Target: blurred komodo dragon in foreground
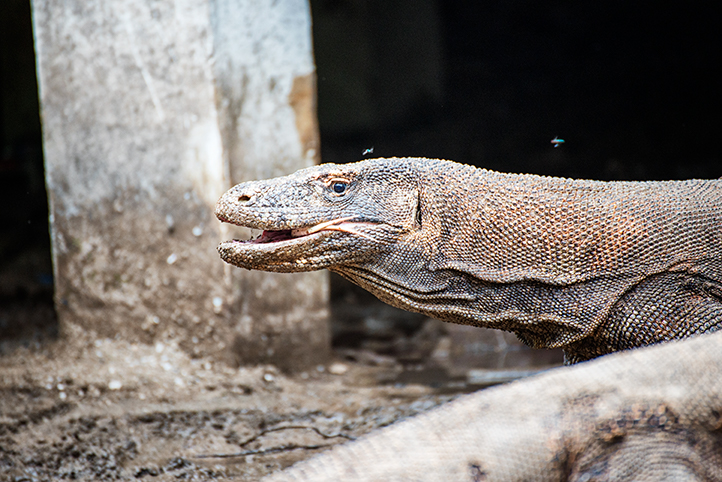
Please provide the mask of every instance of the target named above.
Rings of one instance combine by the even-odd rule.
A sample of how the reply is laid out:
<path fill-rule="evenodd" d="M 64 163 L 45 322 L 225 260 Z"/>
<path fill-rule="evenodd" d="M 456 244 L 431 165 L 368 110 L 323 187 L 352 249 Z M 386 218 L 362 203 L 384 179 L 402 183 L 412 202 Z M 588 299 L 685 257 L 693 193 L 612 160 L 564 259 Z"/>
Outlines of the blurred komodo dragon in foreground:
<path fill-rule="evenodd" d="M 684 341 L 613 354 L 591 362 L 549 371 L 531 378 L 464 396 L 436 409 L 377 431 L 353 442 L 338 446 L 270 477 L 268 481 L 338 482 L 481 481 L 618 481 L 633 482 L 722 481 L 722 331 L 714 334 Z"/>
<path fill-rule="evenodd" d="M 224 261 L 243 268 L 285 272 L 330 269 L 366 289 L 389 304 L 446 321 L 513 331 L 526 344 L 539 348 L 562 347 L 569 365 L 617 351 L 716 331 L 722 327 L 722 181 L 606 182 L 499 173 L 443 160 L 408 158 L 404 159 L 374 159 L 346 165 L 327 164 L 308 168 L 286 177 L 239 184 L 228 191 L 217 203 L 216 214 L 219 220 L 263 231 L 256 240 L 223 242 L 218 249 Z M 608 363 L 627 378 L 616 380 L 603 371 L 607 359 L 585 367 L 573 367 L 584 390 L 571 390 L 563 372 L 546 375 L 549 383 L 559 378 L 558 390 L 534 380 L 509 387 L 544 387 L 573 405 L 546 419 L 546 409 L 527 410 L 528 424 L 560 424 L 568 414 L 580 414 L 572 423 L 583 424 L 604 410 L 623 427 L 610 426 L 606 443 L 621 447 L 642 439 L 640 451 L 651 450 L 648 440 L 661 439 L 659 464 L 706 454 L 691 440 L 689 454 L 681 449 L 680 432 L 691 437 L 716 436 L 719 457 L 720 370 L 721 356 L 702 365 L 695 361 L 691 342 L 649 353 L 669 353 L 679 361 L 662 356 L 659 365 L 639 365 L 633 360 L 650 354 L 625 354 Z M 452 408 L 444 407 L 420 420 L 398 426 L 434 432 L 431 443 L 438 459 L 457 464 L 468 453 L 478 453 L 479 461 L 464 465 L 467 479 L 497 478 L 479 445 L 484 437 L 457 440 L 454 433 L 470 423 L 470 415 L 450 420 Z M 646 379 L 636 371 L 657 370 L 657 380 L 692 396 L 687 402 L 718 414 L 716 422 L 686 414 L 660 391 L 658 400 L 633 397 Z M 561 438 L 570 457 L 558 461 L 560 477 L 571 476 L 588 452 L 576 452 L 579 438 Z M 644 424 L 643 435 L 625 436 L 628 425 L 638 418 L 664 417 L 664 424 Z M 418 477 L 433 480 L 426 457 L 421 465 L 398 473 L 398 480 Z M 522 424 L 521 399 L 500 397 L 496 411 L 509 410 Z M 498 447 L 518 442 L 511 430 L 493 438 Z M 372 454 L 396 457 L 401 446 L 393 443 Z M 711 344 L 711 356 L 720 352 L 719 335 L 694 342 Z M 623 393 L 633 396 L 616 412 L 610 408 Z M 484 393 L 452 405 L 484 403 Z M 618 388 L 615 396 L 604 390 L 605 380 Z M 675 378 L 675 368 L 693 378 Z M 705 400 L 695 398 L 696 388 L 703 389 Z M 548 404 L 562 403 L 562 399 L 549 395 Z M 604 465 L 585 475 L 604 474 Z M 701 388 L 696 379 L 701 377 L 709 383 Z M 482 417 L 487 409 L 468 412 Z M 567 398 L 572 391 L 582 398 Z"/>

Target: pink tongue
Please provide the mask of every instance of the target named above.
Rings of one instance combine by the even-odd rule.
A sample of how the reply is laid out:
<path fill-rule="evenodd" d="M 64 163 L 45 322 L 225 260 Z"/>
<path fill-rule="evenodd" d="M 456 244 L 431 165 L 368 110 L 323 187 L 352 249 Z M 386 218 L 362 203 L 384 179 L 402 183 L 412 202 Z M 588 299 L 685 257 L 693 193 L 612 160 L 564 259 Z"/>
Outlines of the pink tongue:
<path fill-rule="evenodd" d="M 259 238 L 252 242 L 259 243 L 269 243 L 292 239 L 291 232 L 290 230 L 270 231 L 264 230 Z"/>

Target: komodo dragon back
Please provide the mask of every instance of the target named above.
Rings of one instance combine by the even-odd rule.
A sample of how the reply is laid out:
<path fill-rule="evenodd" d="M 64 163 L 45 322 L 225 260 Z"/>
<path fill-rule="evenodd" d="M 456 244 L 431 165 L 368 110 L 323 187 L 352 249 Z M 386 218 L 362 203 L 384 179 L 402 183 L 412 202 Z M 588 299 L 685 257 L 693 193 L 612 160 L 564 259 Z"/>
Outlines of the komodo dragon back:
<path fill-rule="evenodd" d="M 446 321 L 511 331 L 530 346 L 541 348 L 563 347 L 569 364 L 612 352 L 718 330 L 722 323 L 722 180 L 698 180 L 655 182 L 607 182 L 499 173 L 448 161 L 417 158 L 368 160 L 344 165 L 326 164 L 301 170 L 290 176 L 235 185 L 219 201 L 215 212 L 220 220 L 263 231 L 257 240 L 223 242 L 218 248 L 223 260 L 243 268 L 285 272 L 330 269 L 366 289 L 389 304 Z"/>

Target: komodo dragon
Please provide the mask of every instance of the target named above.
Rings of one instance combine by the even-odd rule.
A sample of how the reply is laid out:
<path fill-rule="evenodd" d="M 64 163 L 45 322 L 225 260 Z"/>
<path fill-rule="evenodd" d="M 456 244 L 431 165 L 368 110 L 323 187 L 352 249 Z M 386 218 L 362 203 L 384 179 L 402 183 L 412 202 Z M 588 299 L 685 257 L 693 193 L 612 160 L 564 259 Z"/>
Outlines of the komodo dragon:
<path fill-rule="evenodd" d="M 264 231 L 257 240 L 223 242 L 218 249 L 225 261 L 244 268 L 288 272 L 328 268 L 357 283 L 390 304 L 448 321 L 514 331 L 524 342 L 537 347 L 562 347 L 570 364 L 608 353 L 718 330 L 722 324 L 722 181 L 642 182 L 600 182 L 495 173 L 447 161 L 423 159 L 375 159 L 347 165 L 320 165 L 281 178 L 240 184 L 226 192 L 215 211 L 220 220 Z M 323 481 L 492 480 L 587 481 L 722 480 L 722 332 L 705 337 L 619 354 L 467 396 L 414 419 L 403 422 L 294 466 L 271 480 Z"/>
<path fill-rule="evenodd" d="M 304 169 L 285 177 L 238 184 L 223 195 L 216 206 L 216 217 L 225 222 L 264 231 L 256 240 L 223 242 L 218 249 L 224 261 L 243 268 L 282 272 L 312 271 L 327 268 L 363 287 L 393 306 L 452 322 L 512 331 L 525 343 L 536 348 L 563 348 L 567 364 L 575 363 L 612 352 L 722 329 L 722 179 L 656 182 L 606 182 L 499 173 L 447 161 L 418 158 L 373 159 L 345 165 L 327 164 Z"/>

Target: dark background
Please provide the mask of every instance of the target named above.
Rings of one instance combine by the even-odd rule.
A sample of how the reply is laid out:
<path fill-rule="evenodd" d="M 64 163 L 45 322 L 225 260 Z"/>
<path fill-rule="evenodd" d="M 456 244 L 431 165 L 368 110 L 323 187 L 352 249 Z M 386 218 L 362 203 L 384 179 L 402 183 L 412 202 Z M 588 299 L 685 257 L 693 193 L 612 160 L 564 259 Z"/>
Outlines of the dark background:
<path fill-rule="evenodd" d="M 536 2 L 528 0 L 395 1 L 313 0 L 314 42 L 317 64 L 322 156 L 323 162 L 347 162 L 361 159 L 366 148 L 375 151 L 365 157 L 416 156 L 445 158 L 498 170 L 599 179 L 650 179 L 713 178 L 722 176 L 722 145 L 719 140 L 722 124 L 722 83 L 719 78 L 721 31 L 713 2 Z M 2 0 L 0 12 L 0 339 L 52 335 L 55 329 L 40 127 L 30 10 L 28 0 Z M 549 142 L 556 136 L 567 141 L 557 149 Z"/>
<path fill-rule="evenodd" d="M 352 158 L 360 158 L 364 148 L 374 145 L 374 156 L 418 156 L 446 158 L 498 170 L 601 179 L 671 179 L 721 176 L 722 79 L 716 72 L 721 64 L 722 37 L 713 4 L 611 1 L 603 2 L 538 2 L 527 0 L 368 2 L 313 0 L 323 160 L 327 162 L 348 161 L 344 147 L 354 143 Z M 383 105 L 374 108 L 376 118 L 355 131 L 339 131 L 333 123 L 358 114 L 351 109 L 332 116 L 327 111 L 342 111 L 352 95 L 354 73 L 364 76 L 363 65 L 369 65 L 365 83 L 374 89 L 368 100 L 383 98 Z M 440 94 L 431 87 L 413 103 L 402 95 L 384 95 L 430 70 L 439 78 Z M 388 13 L 388 3 L 409 3 L 409 10 L 428 3 L 427 13 L 435 16 L 435 40 L 428 40 L 429 26 L 422 18 L 407 26 L 409 11 Z M 363 28 L 344 31 L 342 23 L 329 33 L 328 18 L 343 17 Z M 414 51 L 416 47 L 439 48 L 438 63 Z M 406 49 L 403 56 L 425 60 L 400 66 L 393 53 Z M 336 72 L 353 68 L 342 88 L 337 87 Z M 557 135 L 567 141 L 557 150 L 549 142 Z M 366 57 L 339 55 L 338 50 L 367 53 Z M 385 120 L 384 111 L 405 111 Z M 370 43 L 369 49 L 358 49 L 349 44 Z M 381 21 L 387 15 L 398 16 L 392 21 Z M 362 33 L 374 30 L 370 41 Z"/>

